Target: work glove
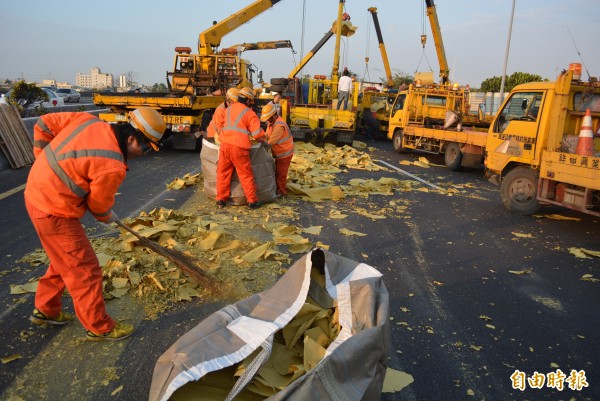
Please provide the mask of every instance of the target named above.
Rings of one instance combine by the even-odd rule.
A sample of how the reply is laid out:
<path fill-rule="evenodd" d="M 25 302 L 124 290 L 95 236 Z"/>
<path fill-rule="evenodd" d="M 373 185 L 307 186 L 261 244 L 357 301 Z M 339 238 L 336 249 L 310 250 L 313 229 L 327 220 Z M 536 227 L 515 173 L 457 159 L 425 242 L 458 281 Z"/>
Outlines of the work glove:
<path fill-rule="evenodd" d="M 111 214 L 109 218 L 103 223 L 107 224 L 116 223 L 119 219 L 118 215 L 116 214 L 114 210 L 111 210 Z"/>

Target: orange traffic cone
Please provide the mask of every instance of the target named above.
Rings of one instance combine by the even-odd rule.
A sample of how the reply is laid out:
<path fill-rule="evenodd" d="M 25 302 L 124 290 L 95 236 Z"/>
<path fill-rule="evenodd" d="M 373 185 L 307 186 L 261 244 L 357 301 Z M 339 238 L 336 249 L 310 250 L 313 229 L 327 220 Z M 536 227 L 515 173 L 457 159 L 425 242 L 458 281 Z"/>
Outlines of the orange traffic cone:
<path fill-rule="evenodd" d="M 580 131 L 577 145 L 576 150 L 576 154 L 583 156 L 593 156 L 594 152 L 593 145 L 593 139 L 592 122 L 590 110 L 591 109 L 587 109 L 585 115 L 583 119 L 582 126 Z"/>

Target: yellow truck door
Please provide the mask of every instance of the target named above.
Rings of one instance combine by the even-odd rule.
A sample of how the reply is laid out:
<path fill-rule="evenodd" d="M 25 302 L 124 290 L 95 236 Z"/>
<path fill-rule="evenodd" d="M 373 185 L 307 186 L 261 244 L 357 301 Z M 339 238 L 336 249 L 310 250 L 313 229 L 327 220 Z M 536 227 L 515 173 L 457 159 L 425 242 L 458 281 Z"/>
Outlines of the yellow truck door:
<path fill-rule="evenodd" d="M 495 159 L 489 162 L 496 166 L 505 166 L 509 160 L 530 164 L 534 164 L 536 148 L 541 148 L 545 144 L 537 143 L 538 133 L 545 122 L 542 117 L 543 113 L 545 91 L 514 92 L 498 113 L 487 142 L 488 157 Z"/>

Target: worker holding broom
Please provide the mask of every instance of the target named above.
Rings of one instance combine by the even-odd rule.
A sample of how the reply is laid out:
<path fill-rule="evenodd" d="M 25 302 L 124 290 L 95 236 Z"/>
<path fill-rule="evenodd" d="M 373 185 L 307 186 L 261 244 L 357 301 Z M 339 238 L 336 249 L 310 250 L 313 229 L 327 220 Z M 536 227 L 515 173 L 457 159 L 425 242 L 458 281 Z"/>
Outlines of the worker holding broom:
<path fill-rule="evenodd" d="M 272 156 L 275 160 L 276 176 L 277 197 L 283 197 L 287 196 L 287 177 L 290 165 L 293 157 L 294 149 L 293 137 L 289 128 L 283 119 L 277 112 L 277 108 L 270 104 L 268 104 L 262 108 L 260 121 L 267 122 L 267 131 L 266 129 L 267 142 L 271 147 Z"/>
<path fill-rule="evenodd" d="M 74 319 L 71 314 L 62 310 L 62 296 L 66 288 L 72 298 L 76 316 L 87 331 L 87 339 L 95 341 L 121 340 L 130 336 L 133 331 L 133 325 L 116 322 L 107 314 L 103 297 L 103 278 L 98 259 L 79 220 L 88 211 L 100 222 L 109 223 L 118 221 L 118 217 L 112 209 L 117 191 L 126 174 L 128 159 L 142 155 L 151 150 L 159 151 L 158 144 L 166 128 L 165 122 L 157 111 L 148 107 L 140 107 L 130 113 L 130 123 L 107 124 L 89 113 L 73 112 L 46 114 L 39 119 L 34 128 L 34 154 L 36 158 L 29 174 L 24 195 L 27 211 L 50 261 L 47 271 L 39 281 L 35 298 L 35 307 L 30 319 L 33 323 L 43 325 L 63 325 Z"/>

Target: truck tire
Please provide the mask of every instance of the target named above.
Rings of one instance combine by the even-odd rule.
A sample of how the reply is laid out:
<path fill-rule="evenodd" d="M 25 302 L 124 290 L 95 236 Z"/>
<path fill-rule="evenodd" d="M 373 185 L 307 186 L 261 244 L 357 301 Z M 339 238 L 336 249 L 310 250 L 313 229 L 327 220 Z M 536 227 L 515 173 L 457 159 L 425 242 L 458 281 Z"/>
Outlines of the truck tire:
<path fill-rule="evenodd" d="M 502 180 L 500 186 L 500 190 L 502 201 L 507 210 L 524 215 L 530 215 L 538 211 L 541 206 L 537 200 L 537 174 L 530 168 L 526 166 L 522 166 L 512 169 Z"/>
<path fill-rule="evenodd" d="M 445 164 L 448 169 L 452 171 L 457 171 L 461 167 L 463 155 L 458 144 L 454 142 L 451 142 L 446 146 L 444 154 L 445 160 Z"/>
<path fill-rule="evenodd" d="M 402 144 L 403 134 L 402 130 L 398 129 L 394 132 L 392 140 L 393 148 L 397 153 L 403 153 L 404 149 Z"/>

